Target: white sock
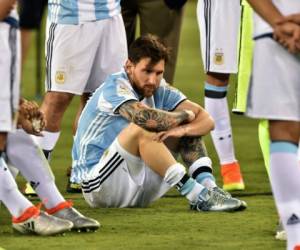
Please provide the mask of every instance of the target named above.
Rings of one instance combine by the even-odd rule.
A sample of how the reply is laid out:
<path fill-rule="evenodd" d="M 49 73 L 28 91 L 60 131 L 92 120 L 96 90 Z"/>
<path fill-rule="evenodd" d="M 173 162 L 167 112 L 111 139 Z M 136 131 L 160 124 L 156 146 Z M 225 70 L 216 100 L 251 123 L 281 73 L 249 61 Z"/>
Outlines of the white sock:
<path fill-rule="evenodd" d="M 194 179 L 200 184 L 209 189 L 211 189 L 217 186 L 215 180 L 215 179 L 212 173 L 212 163 L 210 158 L 208 157 L 201 157 L 192 164 L 189 168 L 189 175 Z"/>
<path fill-rule="evenodd" d="M 280 216 L 287 234 L 288 244 L 288 249 L 293 249 L 296 244 L 300 244 L 300 202 L 299 198 L 300 182 L 300 171 L 299 164 L 297 160 L 297 146 L 291 143 L 283 141 L 271 142 L 270 153 L 271 151 L 270 160 L 270 176 L 273 192 L 273 193 Z"/>
<path fill-rule="evenodd" d="M 60 132 L 54 132 L 44 131 L 42 132 L 43 136 L 42 137 L 40 136 L 32 136 L 32 137 L 36 144 L 40 146 L 43 150 L 52 151 L 54 148 L 59 138 L 60 134 Z"/>
<path fill-rule="evenodd" d="M 221 93 L 222 91 L 226 93 L 226 87 L 219 87 L 211 85 L 206 83 L 205 86 L 206 94 L 205 99 L 205 108 L 208 112 L 213 118 L 215 122 L 215 129 L 211 133 L 212 138 L 221 164 L 227 164 L 232 163 L 236 161 L 233 144 L 232 133 L 230 118 L 228 109 L 228 105 L 226 96 L 222 98 L 212 98 L 208 96 L 211 94 L 207 94 L 207 90 L 211 91 L 208 93 Z"/>
<path fill-rule="evenodd" d="M 186 197 L 190 202 L 194 202 L 197 201 L 199 195 L 205 187 L 202 185 L 198 183 L 196 183 L 193 188 L 186 196 Z"/>
<path fill-rule="evenodd" d="M 18 130 L 14 133 L 10 133 L 7 138 L 7 156 L 11 163 L 19 169 L 21 173 L 36 191 L 39 197 L 44 204 L 47 209 L 55 206 L 59 203 L 65 201 L 60 193 L 57 188 L 54 181 L 54 176 L 48 163 L 44 155 L 38 146 L 35 144 L 30 136 L 22 130 Z"/>
<path fill-rule="evenodd" d="M 17 217 L 18 217 L 28 208 L 32 206 L 34 205 L 24 197 L 19 191 L 16 184 L 14 179 L 11 174 L 3 158 L 4 157 L 0 157 L 0 199 L 2 202 L 7 208 L 12 216 Z"/>

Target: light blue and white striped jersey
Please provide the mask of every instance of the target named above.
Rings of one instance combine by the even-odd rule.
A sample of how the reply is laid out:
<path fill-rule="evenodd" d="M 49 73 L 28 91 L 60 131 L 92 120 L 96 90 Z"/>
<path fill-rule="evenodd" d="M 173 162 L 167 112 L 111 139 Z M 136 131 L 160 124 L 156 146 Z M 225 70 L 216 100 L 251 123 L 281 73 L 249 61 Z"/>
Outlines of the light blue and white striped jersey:
<path fill-rule="evenodd" d="M 62 24 L 78 24 L 100 20 L 106 19 L 116 15 L 120 13 L 121 9 L 120 4 L 120 0 L 48 0 L 48 19 L 50 22 Z"/>
<path fill-rule="evenodd" d="M 124 70 L 120 72 L 110 75 L 100 87 L 96 90 L 91 98 L 87 103 L 81 115 L 78 125 L 77 131 L 74 140 L 72 155 L 73 160 L 72 167 L 73 167 L 71 181 L 78 183 L 85 179 L 86 175 L 93 166 L 98 163 L 104 151 L 108 148 L 123 129 L 128 126 L 129 121 L 121 116 L 118 112 L 118 108 L 124 103 L 130 100 L 140 101 L 141 99 L 137 93 L 132 87 Z M 159 87 L 155 92 L 153 96 L 149 98 L 145 98 L 141 101 L 150 107 L 168 111 L 174 110 L 186 97 L 178 90 L 170 86 L 163 79 Z"/>

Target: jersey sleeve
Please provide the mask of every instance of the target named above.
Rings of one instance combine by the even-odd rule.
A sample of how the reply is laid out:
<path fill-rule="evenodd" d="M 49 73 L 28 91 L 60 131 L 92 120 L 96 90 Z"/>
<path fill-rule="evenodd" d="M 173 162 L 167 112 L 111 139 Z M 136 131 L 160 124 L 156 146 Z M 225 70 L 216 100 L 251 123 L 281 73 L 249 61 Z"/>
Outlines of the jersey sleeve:
<path fill-rule="evenodd" d="M 106 111 L 102 109 L 107 109 L 114 114 L 119 114 L 118 110 L 122 104 L 131 100 L 138 101 L 138 99 L 129 83 L 128 84 L 125 80 L 117 79 L 117 80 L 107 85 L 102 93 L 103 93 L 102 103 L 103 104 L 99 103 L 98 106 L 103 111 Z"/>
<path fill-rule="evenodd" d="M 156 102 L 157 104 L 158 102 L 157 108 L 159 108 L 168 111 L 172 111 L 182 102 L 188 98 L 182 93 L 182 92 L 175 88 L 171 86 L 163 80 L 161 83 L 159 88 L 157 92 L 157 96 L 155 96 Z"/>

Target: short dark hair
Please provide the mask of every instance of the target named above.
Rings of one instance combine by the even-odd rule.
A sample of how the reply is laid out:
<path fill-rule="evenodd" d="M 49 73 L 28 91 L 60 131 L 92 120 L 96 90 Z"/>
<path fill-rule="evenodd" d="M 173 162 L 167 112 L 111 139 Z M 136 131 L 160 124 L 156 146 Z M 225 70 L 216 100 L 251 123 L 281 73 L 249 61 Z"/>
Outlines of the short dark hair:
<path fill-rule="evenodd" d="M 170 50 L 163 42 L 161 39 L 156 36 L 151 34 L 147 34 L 142 36 L 138 38 L 133 42 L 129 48 L 128 56 L 129 60 L 135 64 L 137 64 L 141 59 L 146 58 L 150 58 L 151 62 L 149 63 L 154 64 L 155 64 L 159 62 L 161 60 L 165 60 L 163 61 L 167 62 L 169 58 Z"/>

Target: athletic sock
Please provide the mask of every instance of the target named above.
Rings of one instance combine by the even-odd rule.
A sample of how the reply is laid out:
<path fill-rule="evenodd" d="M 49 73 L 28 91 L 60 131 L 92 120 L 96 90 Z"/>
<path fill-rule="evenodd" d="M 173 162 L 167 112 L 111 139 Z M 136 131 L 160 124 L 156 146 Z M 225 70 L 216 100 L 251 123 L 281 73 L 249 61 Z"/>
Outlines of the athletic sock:
<path fill-rule="evenodd" d="M 216 183 L 215 179 L 212 173 L 213 172 L 212 167 L 212 163 L 210 158 L 208 157 L 201 157 L 190 166 L 189 171 L 189 175 L 194 179 L 200 184 L 209 189 L 211 189 L 217 186 Z"/>
<path fill-rule="evenodd" d="M 17 130 L 16 132 L 8 135 L 7 140 L 7 155 L 11 163 L 19 169 L 22 174 L 31 185 L 38 195 L 44 204 L 46 208 L 50 208 L 56 205 L 61 202 L 65 201 L 60 193 L 57 188 L 54 181 L 54 176 L 48 163 L 39 148 L 33 141 L 31 137 L 27 133 L 22 130 Z"/>
<path fill-rule="evenodd" d="M 180 181 L 176 184 L 176 188 L 177 188 L 181 195 L 185 196 L 190 202 L 194 202 L 197 201 L 199 194 L 204 190 L 206 190 L 206 188 L 202 185 L 196 182 L 197 181 L 191 178 L 186 174 L 185 174 Z"/>
<path fill-rule="evenodd" d="M 59 138 L 60 134 L 60 132 L 54 132 L 44 131 L 42 132 L 43 136 L 33 136 L 34 140 L 43 150 L 45 156 L 48 161 L 50 161 L 51 153 L 53 150 Z"/>
<path fill-rule="evenodd" d="M 12 216 L 14 217 L 18 217 L 28 208 L 33 206 L 31 202 L 26 199 L 19 191 L 13 177 L 12 176 L 2 156 L 0 156 L 0 199 L 7 208 Z"/>
<path fill-rule="evenodd" d="M 235 162 L 236 160 L 234 151 L 231 126 L 227 100 L 226 96 L 227 92 L 227 86 L 215 86 L 205 82 L 205 108 L 208 112 L 213 118 L 215 122 L 215 129 L 211 133 L 212 138 L 221 164 L 226 164 Z"/>
<path fill-rule="evenodd" d="M 300 171 L 299 164 L 297 160 L 297 145 L 286 141 L 272 141 L 270 148 L 270 176 L 273 192 L 273 193 L 280 216 L 287 234 L 288 244 L 288 249 L 292 249 L 296 244 L 300 244 L 300 202 L 298 192 L 300 189 Z"/>

